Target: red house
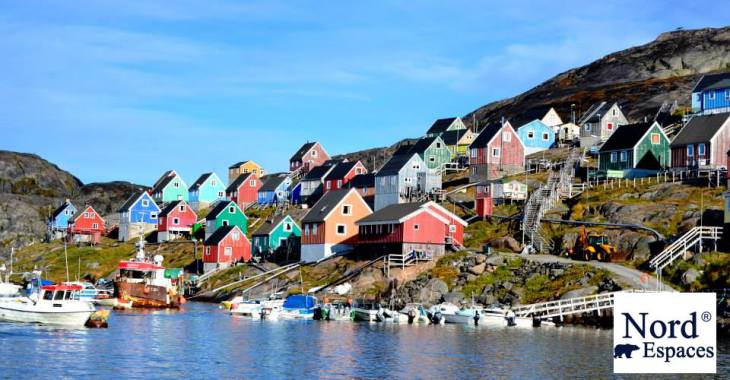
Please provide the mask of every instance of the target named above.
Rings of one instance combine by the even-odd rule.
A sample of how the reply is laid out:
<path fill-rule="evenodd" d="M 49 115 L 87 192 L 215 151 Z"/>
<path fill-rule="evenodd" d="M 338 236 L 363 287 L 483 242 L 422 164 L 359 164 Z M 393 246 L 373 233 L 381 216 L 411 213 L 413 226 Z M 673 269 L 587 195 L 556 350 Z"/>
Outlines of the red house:
<path fill-rule="evenodd" d="M 339 163 L 328 173 L 324 179 L 323 188 L 323 192 L 325 193 L 332 190 L 338 190 L 346 188 L 346 184 L 352 180 L 355 176 L 367 173 L 367 170 L 360 161 L 343 162 Z"/>
<path fill-rule="evenodd" d="M 389 205 L 358 221 L 359 235 L 358 241 L 361 250 L 374 253 L 405 254 L 417 254 L 432 258 L 443 255 L 447 245 L 461 246 L 463 242 L 463 231 L 466 223 L 457 216 L 433 202 L 419 202 L 395 204 Z"/>
<path fill-rule="evenodd" d="M 469 147 L 469 159 L 471 170 L 471 178 L 472 182 L 494 179 L 524 171 L 525 157 L 525 146 L 509 122 L 488 125 L 482 130 Z"/>
<path fill-rule="evenodd" d="M 492 187 L 490 182 L 481 182 L 476 185 L 475 202 L 476 215 L 482 217 L 491 216 L 493 212 L 493 200 L 491 192 Z"/>
<path fill-rule="evenodd" d="M 221 226 L 212 235 L 205 240 L 203 259 L 205 272 L 221 267 L 227 267 L 234 263 L 243 261 L 246 262 L 251 259 L 251 244 L 249 240 L 238 226 Z"/>
<path fill-rule="evenodd" d="M 325 163 L 330 157 L 326 152 L 319 142 L 307 142 L 290 158 L 290 171 L 294 172 L 301 169 L 302 173 L 308 172 L 311 168 L 319 166 Z"/>
<path fill-rule="evenodd" d="M 162 242 L 174 239 L 180 236 L 186 235 L 190 235 L 193 226 L 197 221 L 197 215 L 193 209 L 183 200 L 177 200 L 169 203 L 163 208 L 158 217 L 158 242 Z"/>
<path fill-rule="evenodd" d="M 727 168 L 727 159 L 726 154 L 730 148 L 730 113 L 720 113 L 714 114 L 693 116 L 690 120 L 680 131 L 670 144 L 671 152 L 671 167 L 679 169 L 694 168 L 703 168 L 714 169 Z"/>
<path fill-rule="evenodd" d="M 262 185 L 262 181 L 254 173 L 242 173 L 236 177 L 226 189 L 226 195 L 228 199 L 234 202 L 243 210 L 245 209 L 247 205 L 257 202 L 258 192 Z"/>
<path fill-rule="evenodd" d="M 105 232 L 105 221 L 95 210 L 92 206 L 88 205 L 81 212 L 77 213 L 69 223 L 69 232 L 68 236 L 80 242 L 83 241 L 95 243 L 99 243 L 101 235 Z"/>

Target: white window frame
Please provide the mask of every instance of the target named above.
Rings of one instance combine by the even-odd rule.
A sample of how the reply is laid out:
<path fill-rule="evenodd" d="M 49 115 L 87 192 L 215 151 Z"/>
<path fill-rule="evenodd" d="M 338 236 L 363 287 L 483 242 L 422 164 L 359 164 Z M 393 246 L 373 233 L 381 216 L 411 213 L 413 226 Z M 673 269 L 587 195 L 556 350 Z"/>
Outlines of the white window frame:
<path fill-rule="evenodd" d="M 528 131 L 527 136 L 527 138 L 531 140 L 532 139 L 534 138 L 534 131 L 530 130 L 532 131 Z"/>
<path fill-rule="evenodd" d="M 150 215 L 150 219 L 157 219 L 158 215 L 157 216 L 157 212 L 151 212 Z"/>
<path fill-rule="evenodd" d="M 313 157 L 317 157 L 317 153 L 318 154 L 316 150 L 312 150 L 311 152 L 311 156 Z"/>
<path fill-rule="evenodd" d="M 628 160 L 628 152 L 626 151 L 621 151 L 620 154 L 620 161 L 623 162 L 627 162 Z"/>
<path fill-rule="evenodd" d="M 420 225 L 418 224 L 414 224 L 413 226 L 413 230 L 415 231 L 419 231 L 420 229 Z"/>
<path fill-rule="evenodd" d="M 472 148 L 471 151 L 471 157 L 473 158 L 477 158 L 478 156 L 478 149 L 476 148 Z"/>
<path fill-rule="evenodd" d="M 715 100 L 715 92 L 714 90 L 710 90 L 712 91 L 708 92 L 708 100 Z"/>
<path fill-rule="evenodd" d="M 342 180 L 337 180 L 337 187 L 338 189 L 342 187 Z"/>
<path fill-rule="evenodd" d="M 218 197 L 221 198 L 225 196 L 225 192 L 221 191 L 218 192 Z"/>
<path fill-rule="evenodd" d="M 653 145 L 659 145 L 661 142 L 661 137 L 659 133 L 652 133 L 650 136 L 650 143 Z M 654 142 L 655 138 L 656 136 L 656 142 Z"/>
<path fill-rule="evenodd" d="M 318 226 L 315 222 L 313 225 L 312 223 L 312 235 L 317 235 Z"/>
<path fill-rule="evenodd" d="M 545 132 L 542 135 L 543 142 L 544 141 L 549 141 L 549 133 Z"/>
<path fill-rule="evenodd" d="M 98 223 L 92 223 L 92 229 L 98 229 L 99 227 Z"/>
<path fill-rule="evenodd" d="M 511 140 L 512 134 L 508 131 L 503 131 L 502 134 L 502 141 L 505 142 L 510 142 Z"/>
<path fill-rule="evenodd" d="M 175 217 L 173 217 L 172 224 L 175 225 L 180 225 L 180 221 L 179 218 Z"/>
<path fill-rule="evenodd" d="M 617 162 L 618 157 L 617 156 L 617 152 L 610 152 L 610 162 L 613 163 Z"/>
<path fill-rule="evenodd" d="M 431 155 L 429 155 L 429 162 L 435 163 L 436 160 L 435 156 Z"/>
<path fill-rule="evenodd" d="M 186 208 L 185 210 L 185 205 L 179 205 L 178 210 L 179 208 L 179 212 L 185 212 Z"/>
<path fill-rule="evenodd" d="M 234 214 L 235 212 L 235 208 L 234 206 L 230 206 L 228 207 L 228 211 L 230 214 Z"/>
<path fill-rule="evenodd" d="M 232 235 L 232 239 L 235 241 L 238 241 L 240 238 L 240 234 L 236 231 L 234 231 Z"/>
<path fill-rule="evenodd" d="M 212 179 L 211 182 L 211 186 L 217 186 L 217 181 L 214 179 Z"/>
<path fill-rule="evenodd" d="M 501 148 L 495 147 L 493 148 L 492 149 L 492 157 L 496 158 L 500 157 L 501 152 L 500 149 Z"/>
<path fill-rule="evenodd" d="M 336 224 L 336 226 L 335 231 L 338 236 L 343 236 L 347 235 L 347 225 L 345 224 Z M 343 232 L 341 233 L 339 232 L 341 226 L 343 228 Z"/>
<path fill-rule="evenodd" d="M 437 149 L 441 149 L 442 147 L 441 143 L 440 142 L 436 142 L 436 147 Z"/>
<path fill-rule="evenodd" d="M 232 256 L 233 252 L 233 251 L 232 247 L 224 247 L 224 256 Z"/>
<path fill-rule="evenodd" d="M 343 204 L 341 210 L 342 215 L 344 215 L 348 216 L 352 215 L 352 205 L 350 204 Z"/>
<path fill-rule="evenodd" d="M 293 228 L 292 227 L 292 223 L 288 222 L 285 222 L 284 225 L 284 231 L 287 232 L 291 232 Z"/>
<path fill-rule="evenodd" d="M 223 219 L 221 223 L 222 225 L 223 226 L 229 226 L 230 224 L 229 220 L 225 219 L 224 220 Z"/>
<path fill-rule="evenodd" d="M 256 185 L 256 180 L 253 179 L 249 181 L 250 188 L 251 187 L 255 187 Z"/>
<path fill-rule="evenodd" d="M 309 224 L 305 224 L 304 227 L 305 236 L 309 236 L 310 232 Z"/>
<path fill-rule="evenodd" d="M 148 207 L 149 205 L 149 200 L 145 199 L 143 199 L 141 203 L 142 207 Z"/>

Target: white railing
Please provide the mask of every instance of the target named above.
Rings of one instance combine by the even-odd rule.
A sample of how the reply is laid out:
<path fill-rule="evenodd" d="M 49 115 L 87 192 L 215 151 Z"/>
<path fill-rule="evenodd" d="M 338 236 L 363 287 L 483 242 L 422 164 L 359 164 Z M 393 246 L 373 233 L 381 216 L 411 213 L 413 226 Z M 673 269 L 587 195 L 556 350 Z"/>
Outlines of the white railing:
<path fill-rule="evenodd" d="M 619 292 L 612 292 L 587 296 L 532 304 L 513 307 L 512 310 L 517 317 L 530 318 L 547 319 L 555 317 L 563 317 L 569 315 L 612 309 L 614 304 L 614 294 Z"/>
<path fill-rule="evenodd" d="M 658 272 L 696 245 L 701 244 L 702 240 L 719 240 L 722 236 L 722 227 L 710 227 L 700 226 L 693 228 L 667 247 L 650 261 L 650 267 L 655 269 Z"/>

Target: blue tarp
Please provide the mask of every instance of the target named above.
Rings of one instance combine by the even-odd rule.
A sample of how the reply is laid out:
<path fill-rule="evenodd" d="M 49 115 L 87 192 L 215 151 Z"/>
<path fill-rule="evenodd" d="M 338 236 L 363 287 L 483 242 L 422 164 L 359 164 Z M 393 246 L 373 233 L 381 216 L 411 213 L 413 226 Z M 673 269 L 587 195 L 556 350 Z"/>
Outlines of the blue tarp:
<path fill-rule="evenodd" d="M 292 295 L 287 297 L 283 305 L 283 308 L 288 309 L 308 309 L 313 308 L 316 304 L 316 298 L 311 296 L 299 295 Z"/>

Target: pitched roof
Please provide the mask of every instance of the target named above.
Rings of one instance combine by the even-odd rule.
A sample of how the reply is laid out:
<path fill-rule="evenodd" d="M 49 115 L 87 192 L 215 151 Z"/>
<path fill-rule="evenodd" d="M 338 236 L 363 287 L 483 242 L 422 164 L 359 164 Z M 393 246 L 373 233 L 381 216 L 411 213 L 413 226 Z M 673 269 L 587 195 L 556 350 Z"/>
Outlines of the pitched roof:
<path fill-rule="evenodd" d="M 206 180 L 214 174 L 211 172 L 209 173 L 205 173 L 200 176 L 190 187 L 189 190 L 191 191 L 199 189 Z"/>
<path fill-rule="evenodd" d="M 389 159 L 380 169 L 375 176 L 394 175 L 399 173 L 402 168 L 410 162 L 411 158 L 419 155 L 415 153 L 410 153 L 408 154 L 403 154 L 394 156 Z"/>
<path fill-rule="evenodd" d="M 495 135 L 501 130 L 502 126 L 500 123 L 493 123 L 486 126 L 479 134 L 474 140 L 470 146 L 480 148 L 486 147 Z"/>
<path fill-rule="evenodd" d="M 427 149 L 439 138 L 437 137 L 425 137 L 418 140 L 415 145 L 413 145 L 409 151 L 409 153 L 413 153 L 424 154 Z"/>
<path fill-rule="evenodd" d="M 388 222 L 396 222 L 405 217 L 422 208 L 422 207 L 426 202 L 414 202 L 412 203 L 407 203 L 393 204 L 385 207 L 357 221 L 358 224 L 363 223 Z"/>
<path fill-rule="evenodd" d="M 237 188 L 247 180 L 249 176 L 253 175 L 253 173 L 244 173 L 240 174 L 230 183 L 226 189 L 226 192 L 232 192 L 237 191 Z"/>
<path fill-rule="evenodd" d="M 393 152 L 392 156 L 396 156 L 400 155 L 409 154 L 410 151 L 414 144 L 404 144 L 400 146 Z"/>
<path fill-rule="evenodd" d="M 301 221 L 303 223 L 314 223 L 323 222 L 325 218 L 330 212 L 334 208 L 353 190 L 351 189 L 343 189 L 341 190 L 329 191 L 320 198 Z"/>
<path fill-rule="evenodd" d="M 308 142 L 303 145 L 300 148 L 290 159 L 290 161 L 297 161 L 302 159 L 303 155 L 307 153 L 317 142 Z"/>
<path fill-rule="evenodd" d="M 54 211 L 52 215 L 52 219 L 53 217 L 54 219 L 62 213 L 69 205 L 73 207 L 75 210 L 75 206 L 69 201 L 66 201 Z"/>
<path fill-rule="evenodd" d="M 129 211 L 134 204 L 147 192 L 144 191 L 135 191 L 125 202 L 120 208 L 118 211 L 120 212 Z M 155 203 L 155 205 L 159 210 L 159 208 Z M 154 200 L 153 203 L 154 205 Z"/>
<path fill-rule="evenodd" d="M 165 216 L 167 215 L 176 208 L 179 204 L 184 203 L 184 201 L 182 200 L 177 200 L 168 203 L 164 206 L 160 212 L 159 216 Z"/>
<path fill-rule="evenodd" d="M 286 215 L 281 215 L 276 217 L 271 220 L 266 221 L 251 235 L 254 236 L 269 235 L 285 218 L 289 217 L 291 219 L 288 214 Z"/>
<path fill-rule="evenodd" d="M 445 144 L 451 146 L 456 145 L 463 136 L 468 133 L 469 129 L 465 129 L 461 130 L 455 130 L 447 131 L 440 135 L 441 139 L 443 140 Z"/>
<path fill-rule="evenodd" d="M 456 119 L 456 117 L 451 117 L 449 118 L 437 119 L 428 130 L 426 134 L 432 134 L 441 133 L 445 132 L 448 128 Z"/>
<path fill-rule="evenodd" d="M 361 174 L 357 175 L 351 179 L 348 183 L 348 187 L 352 188 L 373 187 L 375 186 L 375 174 L 371 173 L 367 173 L 365 174 Z"/>
<path fill-rule="evenodd" d="M 302 181 L 308 181 L 321 180 L 326 177 L 329 172 L 336 166 L 334 165 L 321 165 L 310 169 L 310 171 L 303 177 Z"/>
<path fill-rule="evenodd" d="M 177 173 L 173 170 L 169 170 L 165 172 L 164 172 L 162 176 L 154 183 L 153 188 L 158 186 L 158 184 L 167 178 L 174 174 L 177 175 Z"/>
<path fill-rule="evenodd" d="M 175 178 L 178 177 L 175 175 L 168 175 L 160 178 L 151 191 L 151 194 L 162 192 L 167 185 Z"/>
<path fill-rule="evenodd" d="M 692 117 L 688 123 L 681 129 L 670 145 L 672 147 L 673 147 L 696 143 L 701 143 L 709 141 L 718 131 L 730 116 L 730 113 L 717 113 L 719 114 L 701 115 Z"/>
<path fill-rule="evenodd" d="M 244 160 L 246 161 L 241 161 L 234 164 L 230 166 L 229 165 L 229 169 L 233 169 L 237 168 L 246 163 L 250 161 L 248 160 Z"/>
<path fill-rule="evenodd" d="M 609 108 L 610 108 L 616 103 L 612 102 L 610 103 L 605 101 L 601 101 L 593 104 L 582 116 L 578 122 L 579 126 L 585 123 L 594 123 L 599 121 L 599 115 L 605 115 Z"/>
<path fill-rule="evenodd" d="M 606 152 L 610 151 L 632 149 L 653 125 L 655 122 L 644 122 L 639 123 L 623 125 L 617 128 L 599 150 L 599 152 Z"/>
<path fill-rule="evenodd" d="M 692 92 L 699 92 L 707 90 L 729 88 L 730 86 L 730 72 L 723 72 L 725 73 L 709 74 L 703 75 L 694 87 Z"/>
<path fill-rule="evenodd" d="M 268 176 L 265 181 L 263 181 L 262 185 L 259 191 L 275 191 L 286 179 L 286 177 L 275 176 L 271 175 L 273 176 Z"/>
<path fill-rule="evenodd" d="M 212 220 L 216 219 L 219 214 L 225 210 L 230 206 L 237 207 L 240 211 L 240 209 L 235 202 L 231 201 L 219 200 L 215 204 L 211 210 L 206 217 L 206 220 Z"/>
<path fill-rule="evenodd" d="M 204 241 L 204 245 L 216 245 L 220 243 L 229 233 L 236 229 L 243 235 L 238 226 L 232 225 L 222 226 L 217 228 L 213 234 Z"/>
<path fill-rule="evenodd" d="M 338 164 L 326 175 L 325 180 L 332 180 L 343 179 L 360 161 L 348 161 L 350 162 L 345 162 Z"/>
<path fill-rule="evenodd" d="M 510 124 L 518 128 L 532 121 L 537 120 L 541 120 L 549 112 L 552 107 L 548 106 L 538 106 L 518 113 L 509 118 Z"/>

